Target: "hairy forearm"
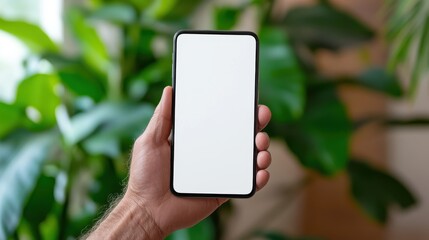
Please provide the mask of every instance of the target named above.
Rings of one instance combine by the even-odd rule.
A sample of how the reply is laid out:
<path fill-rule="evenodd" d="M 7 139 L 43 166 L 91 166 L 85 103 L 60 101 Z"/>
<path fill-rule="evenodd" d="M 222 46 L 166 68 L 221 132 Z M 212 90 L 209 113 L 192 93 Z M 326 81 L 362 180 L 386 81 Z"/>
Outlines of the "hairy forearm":
<path fill-rule="evenodd" d="M 114 208 L 94 230 L 90 232 L 88 236 L 84 238 L 91 240 L 96 239 L 163 239 L 163 233 L 154 221 L 149 212 L 144 208 L 146 207 L 140 205 L 130 197 L 124 196 Z"/>

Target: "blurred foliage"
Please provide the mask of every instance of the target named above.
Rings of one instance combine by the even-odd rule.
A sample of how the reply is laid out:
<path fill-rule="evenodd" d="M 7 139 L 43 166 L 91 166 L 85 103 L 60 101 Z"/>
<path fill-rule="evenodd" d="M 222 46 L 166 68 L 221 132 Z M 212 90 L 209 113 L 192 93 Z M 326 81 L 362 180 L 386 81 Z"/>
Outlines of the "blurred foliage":
<path fill-rule="evenodd" d="M 410 82 L 408 86 L 408 92 L 410 96 L 415 95 L 420 81 L 427 80 L 429 71 L 429 21 L 429 2 L 425 0 L 409 0 L 405 1 L 397 0 L 387 0 L 387 14 L 389 14 L 388 31 L 387 36 L 392 44 L 391 51 L 391 55 L 389 59 L 389 70 L 394 71 L 400 66 L 408 66 L 410 74 Z"/>
<path fill-rule="evenodd" d="M 74 40 L 71 46 L 54 43 L 37 25 L 19 20 L 0 19 L 0 29 L 16 37 L 29 47 L 32 53 L 29 58 L 49 62 L 53 69 L 47 73 L 28 72 L 17 88 L 15 102 L 0 102 L 0 238 L 61 239 L 77 238 L 90 228 L 103 213 L 109 201 L 121 194 L 127 174 L 129 151 L 134 139 L 143 131 L 165 86 L 171 84 L 171 66 L 172 36 L 179 29 L 192 27 L 192 18 L 202 1 L 196 0 L 124 0 L 92 0 L 83 5 L 67 8 L 65 14 L 65 28 Z M 361 74 L 332 79 L 322 75 L 312 61 L 318 50 L 339 51 L 348 48 L 356 48 L 375 37 L 372 30 L 349 14 L 324 1 L 316 5 L 292 9 L 279 19 L 271 18 L 272 1 L 245 1 L 241 6 L 214 6 L 212 10 L 213 29 L 234 29 L 246 11 L 251 8 L 257 9 L 257 31 L 260 37 L 260 101 L 272 109 L 273 119 L 267 130 L 273 137 L 284 139 L 302 166 L 329 177 L 344 170 L 351 178 L 351 195 L 368 215 L 380 222 L 387 221 L 389 208 L 394 204 L 406 209 L 417 201 L 406 187 L 390 174 L 358 162 L 350 162 L 349 142 L 356 129 L 347 113 L 347 109 L 337 93 L 338 85 L 353 84 L 394 97 L 402 97 L 402 91 L 396 77 L 380 68 L 371 68 Z M 214 239 L 220 231 L 219 217 L 215 215 L 191 228 L 175 232 L 167 239 Z M 120 44 L 112 47 L 98 32 L 100 25 L 116 29 Z M 290 238 L 274 232 L 263 232 L 255 234 L 268 239 L 313 239 L 309 238 Z M 75 54 L 65 54 L 65 48 L 76 47 Z"/>
<path fill-rule="evenodd" d="M 351 192 L 356 199 L 367 212 L 370 215 L 374 218 L 384 223 L 387 221 L 388 214 L 388 210 L 387 206 L 393 204 L 405 209 L 416 204 L 416 199 L 406 188 L 401 182 L 383 171 L 381 171 L 361 161 L 354 161 L 349 161 L 348 170 L 351 183 Z M 383 188 L 383 192 L 379 190 Z"/>

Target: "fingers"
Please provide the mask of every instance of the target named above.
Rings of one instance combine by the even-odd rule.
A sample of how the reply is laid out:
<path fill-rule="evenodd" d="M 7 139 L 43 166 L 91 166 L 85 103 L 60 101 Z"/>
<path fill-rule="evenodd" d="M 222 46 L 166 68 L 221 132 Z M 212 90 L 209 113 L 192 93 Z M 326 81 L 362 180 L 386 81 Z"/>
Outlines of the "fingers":
<path fill-rule="evenodd" d="M 271 112 L 267 106 L 263 105 L 259 105 L 258 108 L 258 131 L 260 131 L 266 127 L 269 122 L 271 118 Z"/>
<path fill-rule="evenodd" d="M 270 139 L 267 133 L 263 132 L 259 132 L 256 136 L 255 141 L 256 146 L 259 152 L 257 156 L 257 163 L 258 171 L 256 175 L 256 187 L 258 191 L 264 187 L 268 182 L 270 176 L 268 171 L 266 169 L 270 166 L 271 162 L 271 154 L 267 150 L 270 144 Z M 259 126 L 262 130 L 268 123 L 270 119 L 271 114 L 268 108 L 263 105 L 259 107 Z"/>
<path fill-rule="evenodd" d="M 267 151 L 262 151 L 258 153 L 257 158 L 257 165 L 258 169 L 262 170 L 266 169 L 270 166 L 271 162 L 271 154 Z"/>
<path fill-rule="evenodd" d="M 256 136 L 255 140 L 256 146 L 258 150 L 258 151 L 262 151 L 267 150 L 270 144 L 270 139 L 267 133 L 263 132 L 259 132 Z"/>
<path fill-rule="evenodd" d="M 168 140 L 171 130 L 171 125 L 172 125 L 171 121 L 172 99 L 172 87 L 168 86 L 164 90 L 160 101 L 143 135 L 142 136 L 145 142 L 156 144 L 160 144 Z"/>
<path fill-rule="evenodd" d="M 259 170 L 256 175 L 256 187 L 257 191 L 258 191 L 264 187 L 267 184 L 270 177 L 270 175 L 268 171 L 266 170 Z"/>

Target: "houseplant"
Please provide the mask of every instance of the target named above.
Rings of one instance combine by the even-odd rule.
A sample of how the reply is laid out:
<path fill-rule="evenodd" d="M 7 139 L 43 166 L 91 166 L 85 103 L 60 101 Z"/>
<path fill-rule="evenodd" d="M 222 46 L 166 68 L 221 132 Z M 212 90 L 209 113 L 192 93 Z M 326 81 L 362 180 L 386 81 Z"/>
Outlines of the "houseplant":
<path fill-rule="evenodd" d="M 133 140 L 143 131 L 164 86 L 171 83 L 171 40 L 175 30 L 192 27 L 191 18 L 202 2 L 198 0 L 177 1 L 111 0 L 94 0 L 82 5 L 65 10 L 65 27 L 72 36 L 78 51 L 73 55 L 65 54 L 63 50 L 68 47 L 55 44 L 37 25 L 17 20 L 0 19 L 0 29 L 17 37 L 33 51 L 28 61 L 49 61 L 52 70 L 43 73 L 30 71 L 17 88 L 15 101 L 0 103 L 0 160 L 1 183 L 0 213 L 1 219 L 0 238 L 19 238 L 23 236 L 38 239 L 62 239 L 78 237 L 100 217 L 113 199 L 120 195 L 126 181 L 129 153 Z M 255 1 L 236 6 L 216 6 L 211 10 L 215 29 L 232 29 L 248 8 L 257 8 L 257 27 L 260 38 L 260 101 L 271 108 L 274 118 L 267 130 L 271 136 L 285 140 L 301 165 L 328 177 L 345 170 L 351 181 L 351 195 L 370 216 L 381 222 L 387 222 L 389 206 L 396 204 L 404 208 L 412 206 L 417 200 L 404 185 L 388 173 L 359 161 L 353 160 L 348 151 L 350 138 L 357 129 L 346 113 L 345 107 L 337 92 L 338 85 L 354 84 L 394 97 L 402 97 L 402 91 L 396 77 L 379 68 L 370 69 L 357 76 L 346 76 L 340 79 L 330 79 L 320 74 L 312 62 L 312 55 L 321 49 L 333 51 L 357 46 L 374 38 L 373 31 L 353 17 L 324 0 L 313 6 L 292 9 L 282 18 L 275 19 L 271 17 L 272 1 Z M 175 233 L 170 238 L 211 239 L 216 233 L 216 215 L 191 228 Z M 97 31 L 101 23 L 117 30 L 121 42 L 110 50 Z M 278 235 L 262 233 L 268 238 Z"/>

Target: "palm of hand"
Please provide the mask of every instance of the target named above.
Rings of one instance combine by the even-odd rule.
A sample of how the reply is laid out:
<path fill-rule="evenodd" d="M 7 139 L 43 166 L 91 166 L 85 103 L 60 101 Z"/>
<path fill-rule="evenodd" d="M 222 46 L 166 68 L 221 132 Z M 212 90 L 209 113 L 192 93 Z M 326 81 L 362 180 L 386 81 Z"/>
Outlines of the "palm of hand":
<path fill-rule="evenodd" d="M 167 140 L 162 142 L 157 146 L 146 147 L 144 148 L 137 146 L 134 148 L 133 159 L 146 159 L 146 161 L 140 161 L 133 163 L 140 166 L 132 166 L 131 171 L 137 172 L 131 172 L 130 178 L 136 177 L 136 179 L 131 179 L 129 188 L 139 196 L 144 202 L 158 226 L 162 226 L 168 228 L 163 230 L 168 232 L 196 224 L 199 220 L 203 219 L 212 213 L 218 206 L 226 201 L 226 199 L 212 198 L 182 198 L 174 196 L 169 189 L 170 181 L 170 144 Z M 136 144 L 142 146 L 137 140 Z"/>
<path fill-rule="evenodd" d="M 169 138 L 171 127 L 171 113 L 172 91 L 171 87 L 167 87 L 164 91 L 163 96 L 145 132 L 136 141 L 133 148 L 129 183 L 126 194 L 131 195 L 134 201 L 146 209 L 160 229 L 165 234 L 181 228 L 192 226 L 206 217 L 228 199 L 220 198 L 183 198 L 174 196 L 170 190 L 170 156 L 171 152 Z M 256 181 L 257 189 L 260 189 L 268 182 L 269 174 L 265 169 L 270 165 L 271 157 L 267 150 L 269 146 L 269 138 L 267 134 L 262 133 L 258 133 L 255 140 L 258 151 L 257 162 L 258 171 L 256 177 Z M 259 131 L 268 124 L 271 114 L 268 108 L 260 105 L 258 113 L 258 119 Z"/>

